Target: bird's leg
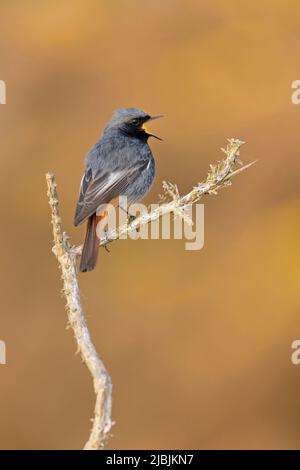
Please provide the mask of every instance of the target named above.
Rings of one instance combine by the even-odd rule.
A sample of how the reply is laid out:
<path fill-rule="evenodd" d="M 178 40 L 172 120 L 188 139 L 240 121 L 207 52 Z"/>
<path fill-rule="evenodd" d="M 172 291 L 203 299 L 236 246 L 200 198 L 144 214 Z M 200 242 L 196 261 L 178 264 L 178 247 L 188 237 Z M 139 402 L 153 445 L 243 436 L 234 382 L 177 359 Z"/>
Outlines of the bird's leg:
<path fill-rule="evenodd" d="M 103 210 L 100 214 L 96 214 L 96 235 L 100 242 L 102 233 L 104 232 L 107 224 L 107 220 L 108 214 L 109 214 L 107 210 Z"/>
<path fill-rule="evenodd" d="M 119 206 L 119 209 L 124 210 L 122 211 L 126 212 L 128 218 L 127 221 L 128 225 L 136 219 L 136 216 L 133 215 L 123 207 L 121 206 Z M 140 231 L 140 227 L 137 227 L 136 230 L 138 232 Z"/>
<path fill-rule="evenodd" d="M 128 217 L 128 221 L 129 225 L 134 219 L 135 221 L 136 216 L 133 215 L 123 207 L 121 206 L 119 206 L 119 210 L 120 209 L 126 213 Z"/>

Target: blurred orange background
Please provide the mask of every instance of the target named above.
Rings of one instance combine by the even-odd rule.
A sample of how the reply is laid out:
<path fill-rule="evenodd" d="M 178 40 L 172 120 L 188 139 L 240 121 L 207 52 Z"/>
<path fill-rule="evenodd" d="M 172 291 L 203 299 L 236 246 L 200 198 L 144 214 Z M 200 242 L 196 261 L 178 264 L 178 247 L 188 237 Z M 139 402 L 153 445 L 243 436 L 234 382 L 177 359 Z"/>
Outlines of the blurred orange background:
<path fill-rule="evenodd" d="M 67 325 L 57 261 L 51 253 L 52 239 L 48 202 L 46 196 L 45 172 L 53 171 L 57 177 L 64 228 L 76 245 L 82 243 L 85 227 L 73 228 L 73 216 L 85 154 L 98 138 L 113 109 L 125 106 L 141 107 L 151 114 L 165 113 L 166 118 L 150 126 L 165 142 L 150 141 L 157 164 L 156 181 L 145 202 L 157 202 L 163 179 L 177 183 L 182 194 L 206 176 L 209 165 L 221 158 L 220 148 L 230 136 L 247 141 L 240 154 L 244 164 L 258 158 L 258 164 L 234 179 L 233 186 L 205 199 L 205 245 L 203 251 L 184 251 L 184 241 L 119 241 L 112 245 L 110 255 L 101 249 L 99 267 L 92 273 L 79 275 L 83 303 L 93 340 L 113 379 L 113 417 L 116 422 L 108 448 L 115 449 L 197 448 L 204 449 L 300 448 L 300 367 L 291 364 L 291 342 L 300 337 L 299 252 L 300 221 L 299 156 L 299 129 L 300 107 L 291 103 L 291 81 L 300 79 L 299 62 L 300 37 L 299 28 L 299 1 L 171 0 L 144 2 L 137 0 L 13 1 L 1 3 L 0 51 L 1 57 L 0 79 L 7 83 L 7 104 L 1 107 L 1 289 L 0 339 L 7 343 L 7 365 L 0 365 L 0 449 L 81 448 L 88 437 L 95 400 L 89 373 L 75 353 L 75 342 Z"/>

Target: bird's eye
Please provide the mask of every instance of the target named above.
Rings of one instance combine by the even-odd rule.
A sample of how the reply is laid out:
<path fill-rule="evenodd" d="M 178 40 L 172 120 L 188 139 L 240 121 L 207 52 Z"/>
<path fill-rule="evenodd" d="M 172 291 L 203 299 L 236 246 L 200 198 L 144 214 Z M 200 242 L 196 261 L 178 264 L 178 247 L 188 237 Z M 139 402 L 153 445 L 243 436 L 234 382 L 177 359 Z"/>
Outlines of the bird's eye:
<path fill-rule="evenodd" d="M 132 119 L 131 122 L 133 125 L 137 125 L 139 122 L 139 120 L 137 119 Z"/>

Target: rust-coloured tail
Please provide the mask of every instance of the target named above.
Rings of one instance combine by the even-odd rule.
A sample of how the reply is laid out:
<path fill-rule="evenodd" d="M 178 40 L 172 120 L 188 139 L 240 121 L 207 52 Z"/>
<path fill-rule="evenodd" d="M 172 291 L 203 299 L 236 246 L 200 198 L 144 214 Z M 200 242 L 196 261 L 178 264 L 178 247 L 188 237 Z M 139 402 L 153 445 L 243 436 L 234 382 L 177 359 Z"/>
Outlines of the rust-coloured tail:
<path fill-rule="evenodd" d="M 83 272 L 91 271 L 95 268 L 97 261 L 99 246 L 99 239 L 96 234 L 97 220 L 96 213 L 88 219 L 85 239 L 81 257 L 80 266 L 80 271 Z"/>

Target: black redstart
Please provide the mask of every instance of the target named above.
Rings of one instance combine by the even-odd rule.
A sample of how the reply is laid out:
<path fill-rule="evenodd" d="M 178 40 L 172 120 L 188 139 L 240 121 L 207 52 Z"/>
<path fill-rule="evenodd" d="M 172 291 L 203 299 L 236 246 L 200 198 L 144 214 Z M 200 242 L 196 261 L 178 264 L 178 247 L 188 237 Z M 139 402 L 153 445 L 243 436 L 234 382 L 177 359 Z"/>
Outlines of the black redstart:
<path fill-rule="evenodd" d="M 97 225 L 108 214 L 104 211 L 98 214 L 97 209 L 116 200 L 120 195 L 126 196 L 129 205 L 139 200 L 150 190 L 155 174 L 155 162 L 148 143 L 148 138 L 152 136 L 161 140 L 155 135 L 148 132 L 145 126 L 145 122 L 161 117 L 161 115 L 152 117 L 140 109 L 130 108 L 121 108 L 115 112 L 105 128 L 102 136 L 87 154 L 85 165 L 85 172 L 81 181 L 80 192 L 75 214 L 74 223 L 76 227 L 87 219 L 87 229 L 81 257 L 80 268 L 81 272 L 91 271 L 96 266 L 99 244 L 99 239 L 96 231 Z"/>

